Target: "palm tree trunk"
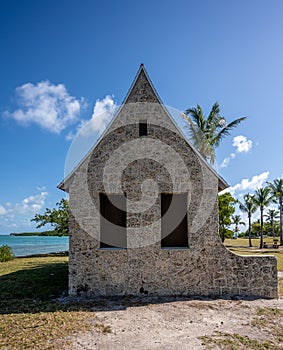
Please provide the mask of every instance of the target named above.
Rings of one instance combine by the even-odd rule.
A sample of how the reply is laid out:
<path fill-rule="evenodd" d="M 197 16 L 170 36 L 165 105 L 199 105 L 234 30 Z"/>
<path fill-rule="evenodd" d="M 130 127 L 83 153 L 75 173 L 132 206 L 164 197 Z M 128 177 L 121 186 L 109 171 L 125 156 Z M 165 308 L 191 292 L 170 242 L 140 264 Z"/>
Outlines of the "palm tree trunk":
<path fill-rule="evenodd" d="M 222 243 L 224 243 L 225 239 L 225 230 L 224 225 L 221 225 L 221 231 L 220 229 L 221 233 L 221 235 L 220 233 Z"/>
<path fill-rule="evenodd" d="M 280 244 L 282 247 L 283 243 L 283 200 L 282 195 L 280 195 L 279 199 L 279 203 L 280 219 Z"/>
<path fill-rule="evenodd" d="M 235 231 L 237 239 L 238 237 L 238 233 L 239 229 L 238 228 L 238 224 L 236 224 Z"/>
<path fill-rule="evenodd" d="M 260 228 L 261 228 L 260 231 L 260 249 L 264 248 L 263 247 L 263 207 L 260 208 L 261 217 Z"/>
<path fill-rule="evenodd" d="M 275 234 L 274 227 L 274 223 L 273 218 L 271 222 L 271 226 L 273 237 L 274 240 L 275 238 Z"/>
<path fill-rule="evenodd" d="M 248 218 L 249 220 L 249 247 L 252 247 L 251 232 L 251 217 L 250 214 Z"/>

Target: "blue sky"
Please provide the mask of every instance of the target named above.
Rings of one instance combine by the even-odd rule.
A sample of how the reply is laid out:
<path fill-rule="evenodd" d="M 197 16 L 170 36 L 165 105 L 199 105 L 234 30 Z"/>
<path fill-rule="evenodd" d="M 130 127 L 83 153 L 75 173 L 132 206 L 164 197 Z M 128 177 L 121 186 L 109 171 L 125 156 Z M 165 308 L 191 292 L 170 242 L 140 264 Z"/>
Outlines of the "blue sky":
<path fill-rule="evenodd" d="M 55 187 L 64 178 L 64 166 L 71 139 L 80 125 L 95 116 L 101 110 L 111 112 L 113 106 L 120 104 L 125 96 L 141 62 L 143 62 L 162 100 L 166 104 L 182 111 L 199 103 L 207 113 L 216 100 L 220 103 L 222 113 L 228 121 L 241 116 L 248 116 L 247 120 L 224 141 L 217 152 L 219 171 L 232 187 L 232 191 L 237 197 L 283 174 L 281 152 L 283 148 L 282 125 L 283 77 L 283 4 L 282 0 L 249 0 L 229 1 L 225 0 L 127 1 L 81 1 L 1 0 L 0 5 L 0 117 L 1 167 L 0 200 L 0 234 L 33 230 L 35 226 L 29 221 L 35 213 L 54 206 L 65 194 Z"/>

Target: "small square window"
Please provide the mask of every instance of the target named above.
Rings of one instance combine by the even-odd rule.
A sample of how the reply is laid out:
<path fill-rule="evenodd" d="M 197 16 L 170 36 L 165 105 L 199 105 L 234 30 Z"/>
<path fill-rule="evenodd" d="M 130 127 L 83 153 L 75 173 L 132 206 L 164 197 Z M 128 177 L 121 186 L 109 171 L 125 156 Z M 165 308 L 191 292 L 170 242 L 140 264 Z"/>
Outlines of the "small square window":
<path fill-rule="evenodd" d="M 139 134 L 140 138 L 142 136 L 147 136 L 148 134 L 148 130 L 147 121 L 142 121 L 140 122 L 139 123 Z"/>

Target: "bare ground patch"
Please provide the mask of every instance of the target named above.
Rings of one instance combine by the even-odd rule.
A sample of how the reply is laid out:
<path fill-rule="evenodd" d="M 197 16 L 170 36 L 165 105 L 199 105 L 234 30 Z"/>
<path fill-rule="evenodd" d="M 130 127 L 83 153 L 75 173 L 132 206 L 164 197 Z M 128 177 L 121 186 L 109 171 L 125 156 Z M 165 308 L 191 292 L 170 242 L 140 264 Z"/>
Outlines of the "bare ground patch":
<path fill-rule="evenodd" d="M 251 301 L 241 300 L 225 300 L 221 299 L 215 300 L 179 300 L 175 301 L 158 299 L 150 302 L 132 300 L 120 302 L 118 299 L 105 301 L 104 303 L 93 307 L 96 317 L 90 320 L 91 330 L 71 338 L 73 345 L 68 349 L 77 350 L 96 349 L 103 350 L 158 349 L 162 350 L 177 349 L 183 350 L 188 349 L 196 350 L 201 349 L 282 349 L 283 333 L 283 300 L 266 300 L 260 299 Z"/>

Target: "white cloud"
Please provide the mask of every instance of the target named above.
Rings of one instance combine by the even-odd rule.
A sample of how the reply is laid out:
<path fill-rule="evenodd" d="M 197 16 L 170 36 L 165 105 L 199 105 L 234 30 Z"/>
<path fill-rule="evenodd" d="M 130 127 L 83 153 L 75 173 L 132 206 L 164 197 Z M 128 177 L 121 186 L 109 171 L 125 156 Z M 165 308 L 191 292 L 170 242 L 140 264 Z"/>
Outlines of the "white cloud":
<path fill-rule="evenodd" d="M 224 158 L 223 162 L 221 163 L 220 168 L 224 168 L 227 167 L 230 161 L 230 160 L 235 158 L 235 154 L 233 153 L 231 153 L 228 157 Z"/>
<path fill-rule="evenodd" d="M 39 212 L 43 207 L 45 203 L 46 196 L 48 195 L 48 192 L 39 192 L 41 193 L 35 195 L 31 195 L 28 197 L 22 200 L 21 203 L 17 203 L 14 209 L 14 212 L 21 214 L 26 214 Z"/>
<path fill-rule="evenodd" d="M 87 137 L 95 133 L 102 134 L 106 128 L 109 122 L 112 118 L 118 106 L 115 104 L 114 100 L 111 96 L 107 95 L 104 99 L 101 100 L 97 99 L 93 110 L 92 116 L 90 120 L 82 120 L 77 128 L 77 132 L 81 135 L 79 136 Z M 72 140 L 75 135 L 71 132 L 69 132 L 66 137 L 66 140 Z"/>
<path fill-rule="evenodd" d="M 225 158 L 224 159 L 221 164 L 220 167 L 220 168 L 224 168 L 228 166 L 226 165 L 228 165 L 230 161 L 230 157 L 229 156 Z"/>
<path fill-rule="evenodd" d="M 88 127 L 92 127 L 93 131 L 97 131 L 100 133 L 102 133 L 106 127 L 108 123 L 113 116 L 117 108 L 117 106 L 114 101 L 112 97 L 108 95 L 102 100 L 97 99 L 94 107 L 92 116 L 90 121 Z"/>
<path fill-rule="evenodd" d="M 236 147 L 236 150 L 238 153 L 247 152 L 252 148 L 252 141 L 247 139 L 247 137 L 240 135 L 233 138 L 233 146 Z M 220 166 L 220 168 L 224 168 L 227 167 L 231 159 L 233 159 L 237 156 L 236 155 L 235 153 L 231 153 L 228 157 L 225 157 Z"/>
<path fill-rule="evenodd" d="M 0 215 L 4 215 L 8 212 L 7 211 L 1 204 L 0 206 Z"/>
<path fill-rule="evenodd" d="M 66 141 L 70 141 L 73 140 L 76 135 L 71 131 L 65 136 Z"/>
<path fill-rule="evenodd" d="M 36 189 L 41 192 L 41 191 L 45 191 L 46 189 L 46 187 L 44 186 L 37 186 Z"/>
<path fill-rule="evenodd" d="M 19 202 L 14 205 L 12 203 L 8 202 L 6 204 L 6 209 L 4 206 L 0 205 L 0 215 L 4 215 L 10 217 L 8 218 L 13 219 L 18 215 L 29 215 L 34 214 L 38 212 L 44 207 L 46 198 L 48 194 L 49 193 L 45 191 L 41 191 L 40 193 L 33 195 L 31 195 L 25 198 L 20 202 Z"/>
<path fill-rule="evenodd" d="M 236 151 L 240 153 L 243 152 L 248 152 L 252 147 L 252 141 L 247 139 L 247 137 L 242 135 L 241 135 L 234 137 L 233 142 L 233 146 L 236 147 Z"/>
<path fill-rule="evenodd" d="M 220 168 L 226 168 L 227 166 L 230 162 L 230 160 L 235 158 L 236 157 L 235 153 L 231 153 L 228 157 L 224 158 L 223 162 L 220 164 Z"/>
<path fill-rule="evenodd" d="M 46 200 L 48 195 L 48 191 L 40 191 L 36 193 L 28 196 L 20 201 L 16 203 L 7 202 L 4 206 L 0 205 L 0 223 L 1 233 L 6 234 L 10 233 L 12 227 L 17 227 L 17 229 L 23 232 L 30 229 L 32 226 L 35 230 L 35 224 L 30 222 L 36 213 L 40 213 L 43 208 L 45 208 Z"/>
<path fill-rule="evenodd" d="M 262 187 L 263 185 L 266 181 L 269 175 L 269 172 L 267 171 L 257 175 L 253 176 L 251 180 L 247 179 L 242 179 L 242 181 L 234 186 L 230 187 L 224 191 L 222 192 L 229 192 L 233 195 L 236 193 L 234 192 L 239 192 L 243 191 L 247 192 L 256 190 L 258 188 Z"/>
<path fill-rule="evenodd" d="M 75 123 L 78 119 L 83 103 L 83 99 L 79 100 L 68 94 L 66 87 L 62 84 L 54 85 L 47 81 L 43 81 L 36 84 L 28 83 L 16 88 L 16 94 L 18 101 L 19 109 L 18 109 L 11 113 L 5 111 L 5 115 L 12 118 L 23 125 L 34 123 L 51 132 L 58 134 L 69 125 Z"/>

